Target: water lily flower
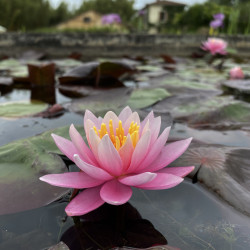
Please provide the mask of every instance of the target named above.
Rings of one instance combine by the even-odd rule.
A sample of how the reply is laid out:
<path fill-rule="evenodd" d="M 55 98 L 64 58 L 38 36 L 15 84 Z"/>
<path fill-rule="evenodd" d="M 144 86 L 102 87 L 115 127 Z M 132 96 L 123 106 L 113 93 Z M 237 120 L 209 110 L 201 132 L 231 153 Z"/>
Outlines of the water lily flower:
<path fill-rule="evenodd" d="M 161 117 L 155 117 L 151 111 L 141 123 L 138 112 L 132 112 L 130 108 L 126 106 L 118 116 L 112 111 L 107 112 L 104 118 L 98 118 L 91 112 L 86 110 L 84 118 L 84 127 L 89 147 L 87 145 L 80 134 L 75 128 L 73 124 L 70 126 L 69 133 L 71 141 L 52 133 L 53 139 L 60 150 L 79 167 L 80 172 L 73 172 L 58 174 L 51 174 L 43 176 L 39 179 L 53 185 L 63 187 L 78 189 L 83 189 L 67 206 L 65 210 L 69 216 L 77 216 L 85 214 L 103 205 L 105 202 L 114 205 L 120 205 L 126 203 L 132 196 L 132 187 L 149 190 L 158 190 L 171 188 L 177 185 L 183 181 L 183 177 L 190 173 L 194 168 L 193 166 L 175 167 L 166 167 L 181 155 L 186 150 L 190 143 L 192 138 L 178 141 L 165 145 L 170 131 L 170 127 L 168 127 L 159 135 L 161 124 Z"/>
<path fill-rule="evenodd" d="M 230 71 L 230 79 L 244 79 L 244 74 L 241 68 L 236 66 L 237 67 L 232 68 Z"/>
<path fill-rule="evenodd" d="M 109 14 L 102 16 L 102 24 L 110 24 L 117 23 L 121 23 L 121 18 L 118 14 L 112 13 L 113 14 Z"/>
<path fill-rule="evenodd" d="M 204 50 L 209 51 L 212 55 L 219 54 L 223 55 L 227 54 L 226 50 L 227 46 L 227 41 L 226 43 L 223 39 L 215 38 L 208 38 L 208 40 L 204 42 L 203 43 L 201 48 Z"/>

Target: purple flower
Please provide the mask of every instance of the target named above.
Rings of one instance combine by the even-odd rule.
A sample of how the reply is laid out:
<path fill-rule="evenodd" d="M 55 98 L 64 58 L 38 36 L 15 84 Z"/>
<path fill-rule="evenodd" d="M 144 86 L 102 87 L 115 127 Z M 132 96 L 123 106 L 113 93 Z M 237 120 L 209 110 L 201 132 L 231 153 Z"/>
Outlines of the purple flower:
<path fill-rule="evenodd" d="M 117 23 L 121 23 L 121 19 L 119 15 L 114 13 L 110 14 L 109 14 L 102 16 L 102 24 L 110 24 Z"/>
<path fill-rule="evenodd" d="M 213 15 L 214 18 L 215 19 L 210 22 L 210 27 L 214 28 L 215 29 L 216 29 L 223 26 L 223 21 L 225 17 L 226 16 L 222 13 L 218 13 Z"/>
<path fill-rule="evenodd" d="M 146 14 L 146 11 L 144 10 L 139 10 L 138 13 L 139 16 L 142 16 Z"/>
<path fill-rule="evenodd" d="M 215 29 L 221 27 L 223 25 L 223 21 L 221 20 L 217 19 L 210 22 L 210 27 L 214 28 Z"/>
<path fill-rule="evenodd" d="M 223 21 L 225 17 L 226 16 L 222 13 L 218 13 L 214 15 L 213 16 L 215 20 L 219 20 Z"/>

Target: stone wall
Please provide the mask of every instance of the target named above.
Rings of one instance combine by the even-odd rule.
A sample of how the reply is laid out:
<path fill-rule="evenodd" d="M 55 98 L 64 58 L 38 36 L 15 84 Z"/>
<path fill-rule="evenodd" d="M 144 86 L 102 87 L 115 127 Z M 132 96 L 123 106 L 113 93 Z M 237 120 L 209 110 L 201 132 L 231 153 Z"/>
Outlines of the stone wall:
<path fill-rule="evenodd" d="M 124 55 L 154 55 L 167 54 L 179 56 L 187 56 L 199 48 L 201 41 L 206 40 L 206 36 L 198 35 L 156 35 L 134 34 L 91 34 L 69 33 L 56 33 L 52 34 L 36 33 L 2 33 L 0 36 L 0 55 L 5 55 L 14 56 L 26 50 L 36 50 L 45 52 L 52 57 L 64 57 L 73 52 L 81 52 L 86 59 L 98 57 L 116 57 Z M 228 41 L 230 47 L 238 50 L 240 56 L 250 57 L 250 36 L 237 35 L 239 36 L 222 36 L 222 38 Z"/>

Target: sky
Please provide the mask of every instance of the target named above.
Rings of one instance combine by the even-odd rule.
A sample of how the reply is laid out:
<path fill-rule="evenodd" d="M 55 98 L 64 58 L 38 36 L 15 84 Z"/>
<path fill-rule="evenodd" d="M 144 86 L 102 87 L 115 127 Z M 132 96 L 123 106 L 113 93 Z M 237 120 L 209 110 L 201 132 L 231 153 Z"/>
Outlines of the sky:
<path fill-rule="evenodd" d="M 67 3 L 69 5 L 70 9 L 73 9 L 78 8 L 81 4 L 83 0 L 49 0 L 54 8 L 55 7 L 56 7 L 63 1 Z M 155 0 L 135 0 L 135 9 L 140 9 L 146 5 L 147 3 L 151 3 L 157 1 Z M 190 5 L 194 4 L 195 3 L 202 3 L 206 1 L 207 0 L 171 0 L 174 1 L 184 3 Z"/>

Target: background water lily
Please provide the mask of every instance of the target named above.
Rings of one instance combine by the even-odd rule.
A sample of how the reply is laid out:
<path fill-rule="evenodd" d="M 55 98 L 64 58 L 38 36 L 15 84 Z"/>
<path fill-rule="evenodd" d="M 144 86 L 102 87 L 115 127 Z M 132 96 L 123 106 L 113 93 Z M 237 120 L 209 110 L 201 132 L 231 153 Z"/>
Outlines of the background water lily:
<path fill-rule="evenodd" d="M 208 38 L 207 41 L 203 42 L 202 47 L 200 47 L 204 50 L 209 51 L 212 55 L 219 54 L 223 55 L 227 54 L 226 47 L 227 49 L 227 41 L 226 43 L 223 39 L 215 38 Z"/>
<path fill-rule="evenodd" d="M 186 150 L 190 143 L 192 138 L 187 139 L 171 143 L 165 146 L 170 130 L 169 126 L 159 135 L 161 124 L 161 117 L 155 117 L 151 111 L 146 118 L 141 122 L 137 112 L 132 112 L 130 108 L 126 106 L 118 116 L 111 111 L 107 112 L 104 118 L 97 118 L 94 114 L 87 110 L 84 117 L 84 127 L 89 146 L 88 147 L 75 127 L 71 125 L 69 131 L 71 141 L 54 134 L 52 135 L 59 149 L 80 168 L 81 172 L 75 172 L 59 174 L 52 174 L 43 176 L 40 179 L 52 185 L 63 187 L 68 187 L 78 189 L 85 189 L 72 200 L 65 209 L 66 213 L 70 216 L 76 216 L 85 214 L 103 205 L 105 202 L 114 205 L 120 205 L 126 203 L 132 196 L 132 187 L 151 190 L 166 189 L 176 186 L 183 181 L 183 177 L 190 173 L 194 168 L 193 166 L 177 167 L 166 167 L 181 155 Z"/>
<path fill-rule="evenodd" d="M 237 66 L 233 68 L 230 70 L 230 79 L 244 79 L 244 74 L 241 68 L 242 67 L 237 67 Z"/>

